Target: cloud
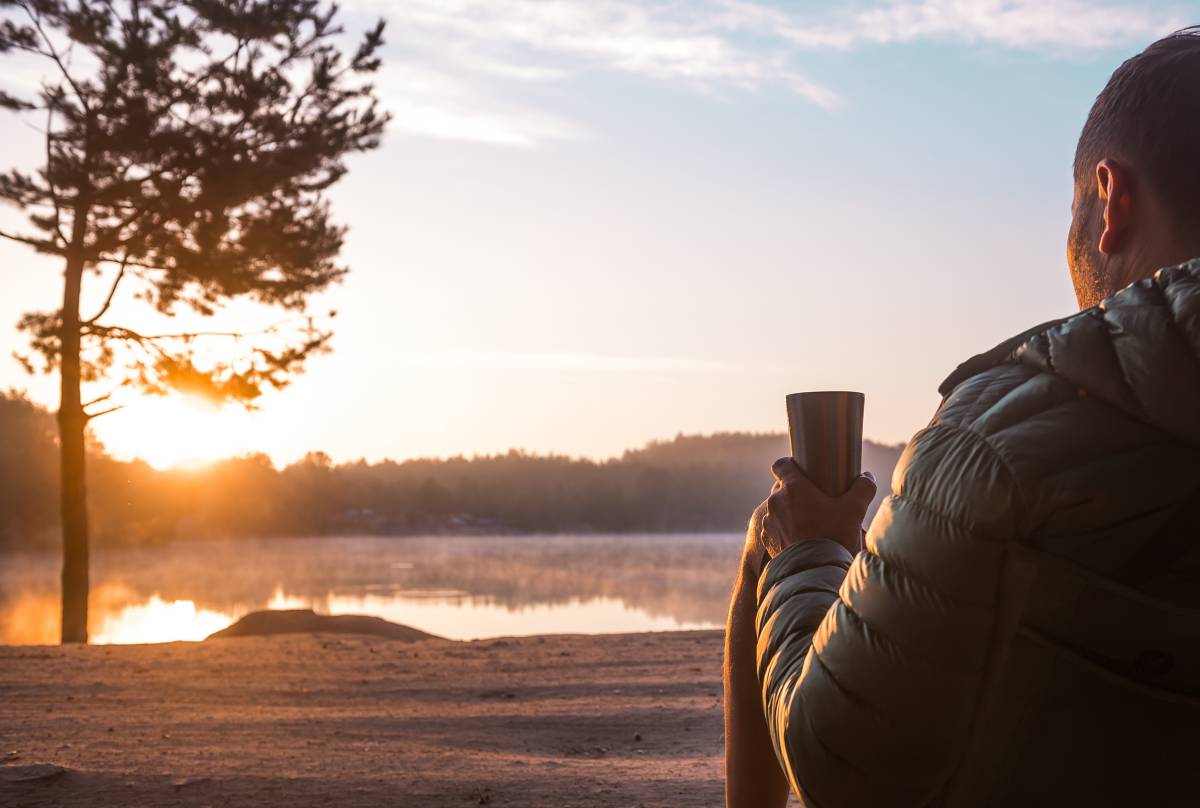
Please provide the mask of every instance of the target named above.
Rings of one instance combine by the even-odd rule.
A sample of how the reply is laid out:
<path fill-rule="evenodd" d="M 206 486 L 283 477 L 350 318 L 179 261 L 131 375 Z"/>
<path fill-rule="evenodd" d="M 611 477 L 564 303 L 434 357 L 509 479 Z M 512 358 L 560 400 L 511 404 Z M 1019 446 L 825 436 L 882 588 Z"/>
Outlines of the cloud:
<path fill-rule="evenodd" d="M 447 57 L 456 67 L 520 81 L 564 77 L 597 70 L 631 74 L 665 82 L 676 82 L 707 90 L 721 85 L 751 90 L 774 82 L 823 107 L 835 105 L 838 96 L 788 63 L 776 49 L 765 52 L 735 41 L 727 28 L 712 16 L 726 13 L 721 5 L 644 3 L 627 0 L 407 0 L 402 4 L 385 3 L 380 0 L 356 0 L 356 8 L 383 13 L 407 45 L 437 42 L 437 50 L 425 50 L 436 57 Z"/>
<path fill-rule="evenodd" d="M 386 15 L 400 59 L 386 90 L 398 127 L 419 135 L 502 145 L 528 147 L 587 136 L 583 128 L 564 117 L 543 111 L 556 96 L 530 90 L 592 73 L 619 73 L 703 91 L 751 91 L 778 86 L 821 108 L 835 109 L 842 100 L 835 89 L 811 77 L 802 67 L 806 55 L 819 50 L 842 50 L 934 40 L 1063 53 L 1142 43 L 1185 24 L 1180 14 L 1130 0 L 866 0 L 798 8 L 759 0 L 409 0 L 347 0 L 355 10 Z M 505 98 L 537 96 L 537 102 L 509 103 Z"/>
<path fill-rule="evenodd" d="M 860 40 L 880 43 L 905 42 L 929 38 L 947 39 L 968 42 L 990 42 L 1014 48 L 1058 48 L 1078 50 L 1110 47 L 1150 40 L 1183 26 L 1183 18 L 1173 13 L 1147 12 L 1144 6 L 1086 3 L 1075 0 L 921 0 L 917 2 L 898 2 L 861 11 L 855 16 Z"/>
<path fill-rule="evenodd" d="M 454 33 L 478 42 L 502 46 L 517 45 L 537 52 L 575 57 L 599 66 L 660 78 L 705 78 L 740 81 L 759 78 L 765 71 L 759 60 L 742 54 L 729 40 L 674 16 L 658 13 L 649 6 L 626 0 L 589 0 L 585 2 L 523 2 L 519 0 L 411 0 L 391 13 L 399 25 L 415 25 Z"/>
<path fill-rule="evenodd" d="M 506 146 L 531 147 L 550 141 L 583 139 L 587 136 L 582 127 L 565 119 L 537 109 L 505 102 L 499 95 L 486 92 L 478 83 L 465 81 L 435 70 L 403 64 L 385 66 L 377 83 L 386 105 L 394 116 L 393 127 L 420 136 Z"/>

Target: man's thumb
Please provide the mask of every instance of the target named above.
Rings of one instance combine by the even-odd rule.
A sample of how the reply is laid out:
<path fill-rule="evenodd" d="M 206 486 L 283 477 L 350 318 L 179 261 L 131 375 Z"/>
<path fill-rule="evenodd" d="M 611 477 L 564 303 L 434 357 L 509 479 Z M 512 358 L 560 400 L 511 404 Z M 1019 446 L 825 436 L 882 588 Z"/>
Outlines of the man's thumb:
<path fill-rule="evenodd" d="M 847 493 L 865 510 L 874 498 L 877 492 L 877 485 L 873 474 L 868 470 L 855 479 Z"/>

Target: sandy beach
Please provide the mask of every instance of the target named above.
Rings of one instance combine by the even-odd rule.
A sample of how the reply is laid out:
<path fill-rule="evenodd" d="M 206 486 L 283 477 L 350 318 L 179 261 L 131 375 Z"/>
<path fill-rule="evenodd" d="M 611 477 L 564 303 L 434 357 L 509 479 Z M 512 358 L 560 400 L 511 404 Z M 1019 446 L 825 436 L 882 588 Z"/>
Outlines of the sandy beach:
<path fill-rule="evenodd" d="M 0 805 L 7 806 L 559 806 L 716 806 L 722 803 L 721 632 L 700 631 L 625 635 L 528 637 L 459 643 L 436 639 L 412 643 L 350 635 L 286 635 L 138 646 L 0 647 Z"/>

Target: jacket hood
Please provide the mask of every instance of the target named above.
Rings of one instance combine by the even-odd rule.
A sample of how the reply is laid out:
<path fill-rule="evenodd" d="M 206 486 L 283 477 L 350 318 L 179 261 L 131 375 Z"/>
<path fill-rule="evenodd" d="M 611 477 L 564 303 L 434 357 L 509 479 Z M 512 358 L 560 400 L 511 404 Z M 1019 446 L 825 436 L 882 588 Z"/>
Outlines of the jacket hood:
<path fill-rule="evenodd" d="M 1200 258 L 1158 271 L 1153 277 L 1138 281 L 1097 305 L 1070 317 L 1037 326 L 964 363 L 938 388 L 944 397 L 966 379 L 999 364 L 1020 363 L 1064 378 L 1094 397 L 1190 443 L 1200 443 Z"/>

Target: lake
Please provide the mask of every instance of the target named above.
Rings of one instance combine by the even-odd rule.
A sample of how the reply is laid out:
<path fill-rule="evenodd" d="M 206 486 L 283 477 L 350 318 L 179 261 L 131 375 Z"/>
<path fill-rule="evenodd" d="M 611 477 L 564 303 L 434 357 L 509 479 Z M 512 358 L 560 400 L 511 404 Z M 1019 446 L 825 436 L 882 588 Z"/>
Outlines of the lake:
<path fill-rule="evenodd" d="M 311 608 L 322 614 L 371 614 L 457 640 L 553 633 L 616 633 L 711 628 L 723 625 L 732 579 L 744 537 L 740 534 L 322 538 L 179 542 L 152 548 L 94 548 L 89 633 L 94 643 L 139 643 L 202 639 L 248 612 L 261 609 Z M 59 557 L 46 554 L 11 553 L 0 557 L 0 644 L 49 644 L 59 642 Z"/>

